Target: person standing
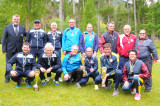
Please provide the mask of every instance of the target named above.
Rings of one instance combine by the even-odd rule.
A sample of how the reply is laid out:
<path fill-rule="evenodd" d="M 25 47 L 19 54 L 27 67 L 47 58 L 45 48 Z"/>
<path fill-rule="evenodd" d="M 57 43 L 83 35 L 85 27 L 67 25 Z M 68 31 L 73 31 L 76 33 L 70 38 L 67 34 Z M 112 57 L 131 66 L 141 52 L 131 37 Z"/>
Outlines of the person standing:
<path fill-rule="evenodd" d="M 152 88 L 152 63 L 156 63 L 158 59 L 157 52 L 156 48 L 153 42 L 147 37 L 146 30 L 142 29 L 141 31 L 140 29 L 139 36 L 139 40 L 138 38 L 135 42 L 135 48 L 137 51 L 137 57 L 138 59 L 143 61 L 146 65 L 151 75 L 149 78 L 144 80 L 145 82 L 145 92 L 151 92 Z"/>
<path fill-rule="evenodd" d="M 18 14 L 14 14 L 16 15 L 13 15 L 12 20 L 12 24 L 8 25 L 6 25 L 3 32 L 2 43 L 2 51 L 4 55 L 5 53 L 6 57 L 6 65 L 8 61 L 13 55 L 15 55 L 17 53 L 22 51 L 23 38 L 26 36 L 26 32 L 24 27 L 21 25 L 19 25 L 20 21 L 20 16 Z M 6 71 L 5 74 L 5 81 L 3 82 L 8 83 L 10 81 L 10 77 L 8 71 Z"/>

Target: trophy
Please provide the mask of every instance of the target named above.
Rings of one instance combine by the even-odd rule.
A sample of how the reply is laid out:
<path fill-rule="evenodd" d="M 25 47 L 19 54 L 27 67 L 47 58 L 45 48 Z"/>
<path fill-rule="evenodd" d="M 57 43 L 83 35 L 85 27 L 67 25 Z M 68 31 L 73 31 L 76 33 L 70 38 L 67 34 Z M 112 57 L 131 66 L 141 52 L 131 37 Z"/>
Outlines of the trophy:
<path fill-rule="evenodd" d="M 105 83 L 106 79 L 105 79 L 107 68 L 108 67 L 102 67 L 102 80 L 101 87 L 104 88 L 106 87 Z"/>
<path fill-rule="evenodd" d="M 34 87 L 34 91 L 39 91 L 38 82 L 40 72 L 39 69 L 36 69 L 35 72 L 35 85 L 32 87 Z"/>
<path fill-rule="evenodd" d="M 86 77 L 87 75 L 87 71 L 85 69 L 85 56 L 86 58 L 85 54 L 81 54 L 81 61 L 84 68 L 83 69 L 83 76 L 81 77 Z"/>

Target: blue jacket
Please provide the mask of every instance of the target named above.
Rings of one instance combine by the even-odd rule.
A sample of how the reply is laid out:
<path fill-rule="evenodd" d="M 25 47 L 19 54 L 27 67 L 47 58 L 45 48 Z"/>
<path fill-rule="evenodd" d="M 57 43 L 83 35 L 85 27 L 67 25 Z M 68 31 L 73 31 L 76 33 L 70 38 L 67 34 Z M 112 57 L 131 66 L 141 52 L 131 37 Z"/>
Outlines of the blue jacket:
<path fill-rule="evenodd" d="M 111 58 L 108 56 L 107 58 L 106 55 L 103 56 L 100 58 L 100 61 L 101 61 L 101 67 L 107 67 L 107 72 L 106 73 L 109 73 L 109 75 L 112 75 L 115 74 L 116 71 L 118 67 L 117 58 L 115 55 L 111 55 Z M 102 70 L 101 73 L 102 73 Z M 111 60 L 110 60 L 111 59 Z"/>
<path fill-rule="evenodd" d="M 37 67 L 40 69 L 42 67 L 46 69 L 50 68 L 51 66 L 52 70 L 56 70 L 60 68 L 61 68 L 61 62 L 59 54 L 56 52 L 54 52 L 50 58 L 44 53 L 40 56 L 37 63 L 38 63 Z"/>
<path fill-rule="evenodd" d="M 141 40 L 142 39 L 137 39 L 135 42 L 135 48 L 137 51 L 137 58 L 141 60 L 146 61 L 149 59 L 153 59 L 151 58 L 153 57 L 154 60 L 158 60 L 157 51 L 155 46 L 153 42 L 151 42 L 153 41 L 148 38 L 145 39 Z M 151 55 L 152 53 L 152 56 Z"/>
<path fill-rule="evenodd" d="M 81 36 L 80 38 L 79 47 L 81 53 L 84 53 L 86 49 L 86 48 L 91 47 L 93 50 L 94 53 L 96 51 L 97 53 L 98 49 L 98 43 L 99 43 L 97 34 L 92 31 L 91 36 L 91 37 L 90 39 L 87 31 L 85 31 Z"/>
<path fill-rule="evenodd" d="M 21 52 L 22 51 L 23 37 L 27 36 L 26 35 L 26 32 L 24 27 L 20 25 L 19 26 L 18 36 L 16 36 L 13 26 L 13 24 L 9 24 L 11 25 L 6 25 L 3 32 L 2 43 L 2 51 L 3 53 L 7 52 L 5 53 L 10 53 L 15 51 L 17 49 L 18 52 Z"/>
<path fill-rule="evenodd" d="M 85 67 L 87 72 L 89 73 L 91 68 L 91 66 L 94 70 L 94 72 L 97 71 L 98 67 L 98 61 L 97 57 L 93 58 L 92 56 L 90 57 L 87 56 L 85 59 Z"/>
<path fill-rule="evenodd" d="M 56 49 L 61 49 L 62 45 L 61 47 L 62 43 L 62 32 L 57 30 L 55 34 L 55 37 L 53 37 L 52 33 L 50 30 L 47 34 L 47 42 L 53 43 L 52 44 L 55 48 Z"/>
<path fill-rule="evenodd" d="M 62 37 L 62 50 L 65 51 L 71 51 L 72 44 L 73 45 L 77 45 L 78 46 L 79 45 L 79 41 L 81 36 L 81 32 L 80 29 L 76 28 L 77 27 L 72 28 L 68 27 L 70 28 L 65 29 Z"/>
<path fill-rule="evenodd" d="M 81 58 L 80 54 L 74 55 L 67 54 L 63 59 L 62 66 L 63 73 L 64 75 L 71 71 L 72 71 L 80 67 L 81 65 L 82 67 Z"/>
<path fill-rule="evenodd" d="M 33 48 L 43 48 L 47 42 L 47 36 L 43 29 L 37 29 L 39 30 L 35 29 L 30 29 L 27 34 L 26 39 L 25 41 L 29 43 L 30 43 L 32 49 Z"/>
<path fill-rule="evenodd" d="M 13 69 L 12 68 L 13 64 L 17 63 L 16 64 L 16 70 L 26 72 L 24 71 L 31 70 L 35 70 L 37 68 L 37 64 L 35 59 L 33 55 L 32 54 L 24 55 L 23 56 L 23 52 L 20 52 L 16 54 L 8 61 L 7 66 L 7 71 L 12 71 Z"/>

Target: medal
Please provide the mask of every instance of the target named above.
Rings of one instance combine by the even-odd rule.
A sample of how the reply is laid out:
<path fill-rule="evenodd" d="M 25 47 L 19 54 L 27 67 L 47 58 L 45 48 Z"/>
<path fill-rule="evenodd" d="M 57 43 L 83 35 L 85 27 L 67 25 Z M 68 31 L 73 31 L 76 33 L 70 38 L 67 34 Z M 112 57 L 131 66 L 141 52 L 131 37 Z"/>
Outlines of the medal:
<path fill-rule="evenodd" d="M 112 58 L 111 60 L 110 58 L 110 62 L 113 62 Z"/>
<path fill-rule="evenodd" d="M 71 35 L 72 36 L 74 36 L 73 32 Z"/>

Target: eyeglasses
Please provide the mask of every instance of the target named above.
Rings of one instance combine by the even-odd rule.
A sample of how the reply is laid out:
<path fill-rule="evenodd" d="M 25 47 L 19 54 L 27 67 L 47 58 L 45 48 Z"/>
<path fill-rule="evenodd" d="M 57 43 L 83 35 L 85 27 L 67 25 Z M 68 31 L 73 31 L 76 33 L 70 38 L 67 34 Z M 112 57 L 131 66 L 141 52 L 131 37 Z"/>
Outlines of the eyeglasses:
<path fill-rule="evenodd" d="M 147 33 L 140 33 L 138 34 L 144 35 Z"/>
<path fill-rule="evenodd" d="M 128 55 L 132 55 L 132 56 L 137 54 L 130 54 Z"/>

